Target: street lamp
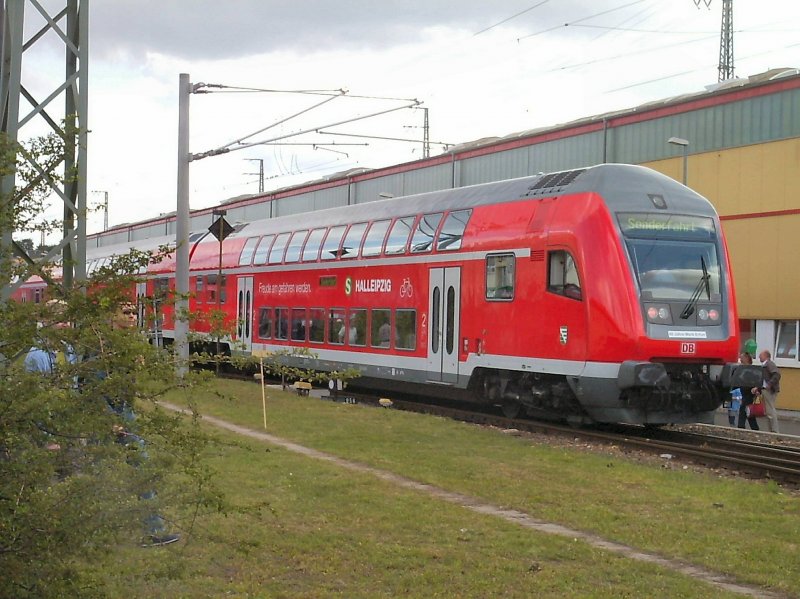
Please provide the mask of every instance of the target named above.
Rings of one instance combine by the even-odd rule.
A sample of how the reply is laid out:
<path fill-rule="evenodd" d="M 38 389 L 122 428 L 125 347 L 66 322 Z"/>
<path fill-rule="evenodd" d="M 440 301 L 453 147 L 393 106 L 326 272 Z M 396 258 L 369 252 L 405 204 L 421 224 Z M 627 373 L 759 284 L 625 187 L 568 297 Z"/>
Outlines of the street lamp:
<path fill-rule="evenodd" d="M 688 151 L 689 141 L 683 138 L 677 137 L 671 137 L 667 140 L 669 144 L 681 146 L 683 150 L 683 175 L 682 179 L 683 185 L 687 185 L 688 167 Z"/>

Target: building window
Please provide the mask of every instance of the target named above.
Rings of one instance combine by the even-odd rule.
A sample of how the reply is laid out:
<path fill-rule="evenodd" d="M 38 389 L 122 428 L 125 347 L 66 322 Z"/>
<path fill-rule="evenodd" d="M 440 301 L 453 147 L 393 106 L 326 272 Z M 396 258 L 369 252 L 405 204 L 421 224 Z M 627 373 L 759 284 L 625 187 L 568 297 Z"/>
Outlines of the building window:
<path fill-rule="evenodd" d="M 395 314 L 395 348 L 403 350 L 416 350 L 416 310 L 397 310 Z"/>
<path fill-rule="evenodd" d="M 497 255 L 488 255 L 486 259 L 486 299 L 495 301 L 500 300 L 512 300 L 514 296 L 515 274 L 515 258 L 514 254 L 499 254 Z"/>
<path fill-rule="evenodd" d="M 547 291 L 576 300 L 582 300 L 582 294 L 577 267 L 573 258 L 569 252 L 562 250 L 549 252 L 548 275 L 548 284 Z"/>
<path fill-rule="evenodd" d="M 786 360 L 797 363 L 798 361 L 798 330 L 800 327 L 797 320 L 793 321 L 778 321 L 777 326 L 777 337 L 774 355 L 776 359 Z"/>

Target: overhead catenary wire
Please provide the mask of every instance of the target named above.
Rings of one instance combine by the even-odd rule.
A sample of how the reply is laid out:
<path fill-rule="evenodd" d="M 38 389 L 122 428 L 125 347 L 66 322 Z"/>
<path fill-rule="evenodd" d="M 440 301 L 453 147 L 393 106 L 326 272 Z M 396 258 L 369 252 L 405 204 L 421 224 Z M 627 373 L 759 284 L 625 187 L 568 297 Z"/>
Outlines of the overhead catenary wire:
<path fill-rule="evenodd" d="M 651 1 L 653 0 L 635 0 L 635 1 L 610 9 L 603 11 L 569 22 L 555 26 L 517 38 L 517 42 L 566 27 L 601 16 L 635 5 Z"/>
<path fill-rule="evenodd" d="M 539 7 L 550 1 L 548 0 L 542 0 L 536 4 L 525 9 L 515 14 L 489 26 L 473 34 L 472 37 L 475 37 L 492 29 L 508 22 Z"/>

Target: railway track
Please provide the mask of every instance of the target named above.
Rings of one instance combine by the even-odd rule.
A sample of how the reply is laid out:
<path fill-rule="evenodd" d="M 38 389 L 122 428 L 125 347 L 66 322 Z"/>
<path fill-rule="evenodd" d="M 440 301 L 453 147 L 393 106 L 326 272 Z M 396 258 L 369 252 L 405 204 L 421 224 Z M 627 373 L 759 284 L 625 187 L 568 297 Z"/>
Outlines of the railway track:
<path fill-rule="evenodd" d="M 653 454 L 681 458 L 706 467 L 723 468 L 756 478 L 773 480 L 794 487 L 800 487 L 800 447 L 796 445 L 767 443 L 760 441 L 729 438 L 716 434 L 705 434 L 683 431 L 678 428 L 650 429 L 636 425 L 592 428 L 576 428 L 563 424 L 524 419 L 511 419 L 488 412 L 468 410 L 463 408 L 404 400 L 391 399 L 393 408 L 445 417 L 472 423 L 539 434 L 566 436 L 638 450 Z M 346 394 L 360 403 L 378 403 L 374 397 L 351 394 Z"/>
<path fill-rule="evenodd" d="M 800 445 L 785 443 L 767 443 L 760 440 L 738 439 L 712 433 L 689 432 L 675 427 L 653 429 L 632 425 L 619 425 L 591 428 L 578 428 L 558 423 L 520 418 L 510 419 L 493 412 L 454 406 L 449 402 L 432 402 L 427 398 L 420 400 L 390 398 L 391 408 L 422 413 L 481 425 L 532 433 L 582 439 L 596 443 L 602 443 L 658 455 L 680 458 L 706 467 L 719 468 L 756 478 L 774 480 L 791 487 L 800 488 Z M 325 397 L 327 399 L 372 405 L 381 405 L 381 400 L 376 396 L 347 391 L 339 391 L 337 398 Z"/>

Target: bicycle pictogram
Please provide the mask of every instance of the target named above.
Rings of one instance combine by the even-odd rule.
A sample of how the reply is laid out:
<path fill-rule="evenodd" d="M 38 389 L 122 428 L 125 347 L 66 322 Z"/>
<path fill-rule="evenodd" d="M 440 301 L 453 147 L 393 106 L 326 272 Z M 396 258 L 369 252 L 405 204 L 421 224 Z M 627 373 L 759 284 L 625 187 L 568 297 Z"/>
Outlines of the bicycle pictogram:
<path fill-rule="evenodd" d="M 403 283 L 400 288 L 400 296 L 404 298 L 405 297 L 411 298 L 413 295 L 413 287 L 410 281 L 410 278 L 404 278 Z"/>

